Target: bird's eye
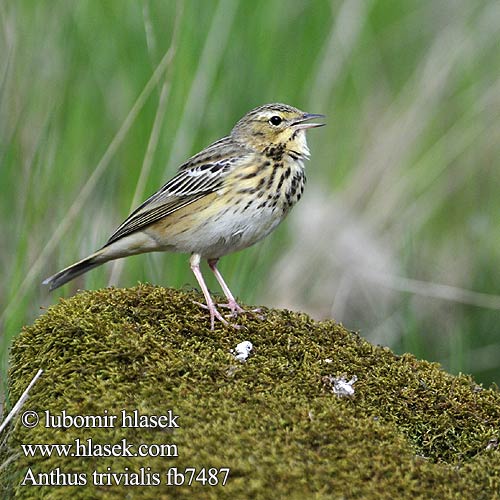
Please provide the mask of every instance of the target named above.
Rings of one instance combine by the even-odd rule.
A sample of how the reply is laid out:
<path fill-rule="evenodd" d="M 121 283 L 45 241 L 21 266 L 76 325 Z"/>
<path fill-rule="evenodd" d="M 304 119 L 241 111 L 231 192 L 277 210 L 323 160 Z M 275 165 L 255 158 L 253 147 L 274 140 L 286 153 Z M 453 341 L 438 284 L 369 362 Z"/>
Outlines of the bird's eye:
<path fill-rule="evenodd" d="M 283 119 L 279 116 L 275 115 L 269 119 L 269 123 L 275 126 L 277 126 L 281 124 L 282 120 Z"/>

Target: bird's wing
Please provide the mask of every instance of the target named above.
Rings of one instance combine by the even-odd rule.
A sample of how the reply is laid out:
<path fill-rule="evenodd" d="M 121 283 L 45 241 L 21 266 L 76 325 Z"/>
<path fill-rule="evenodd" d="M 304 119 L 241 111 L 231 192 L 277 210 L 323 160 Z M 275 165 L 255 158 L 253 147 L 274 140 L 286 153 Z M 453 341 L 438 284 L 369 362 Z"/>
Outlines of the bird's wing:
<path fill-rule="evenodd" d="M 234 147 L 221 150 L 216 155 L 212 149 L 215 143 L 197 155 L 193 157 L 181 166 L 178 173 L 134 211 L 129 216 L 115 231 L 104 246 L 108 245 L 127 235 L 139 230 L 212 193 L 220 189 L 227 174 L 244 158 L 246 151 L 235 151 Z"/>

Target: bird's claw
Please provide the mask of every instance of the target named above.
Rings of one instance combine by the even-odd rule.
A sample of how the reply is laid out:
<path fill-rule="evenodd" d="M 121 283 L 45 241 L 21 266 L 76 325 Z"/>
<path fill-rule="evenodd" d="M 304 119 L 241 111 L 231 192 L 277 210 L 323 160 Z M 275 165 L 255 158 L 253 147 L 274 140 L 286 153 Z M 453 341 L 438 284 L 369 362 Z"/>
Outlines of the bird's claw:
<path fill-rule="evenodd" d="M 220 304 L 216 305 L 221 308 L 230 309 L 230 313 L 225 317 L 236 317 L 240 314 L 249 314 L 256 315 L 260 319 L 264 319 L 264 315 L 257 314 L 261 312 L 261 308 L 249 309 L 244 309 L 235 302 L 234 303 Z"/>
<path fill-rule="evenodd" d="M 204 309 L 209 310 L 210 314 L 211 326 L 211 330 L 214 330 L 215 324 L 215 318 L 219 320 L 222 323 L 227 326 L 231 326 L 236 329 L 240 329 L 242 327 L 236 324 L 230 323 L 225 319 L 215 306 L 211 307 L 205 304 L 195 301 L 192 302 Z M 231 315 L 226 316 L 231 318 Z"/>

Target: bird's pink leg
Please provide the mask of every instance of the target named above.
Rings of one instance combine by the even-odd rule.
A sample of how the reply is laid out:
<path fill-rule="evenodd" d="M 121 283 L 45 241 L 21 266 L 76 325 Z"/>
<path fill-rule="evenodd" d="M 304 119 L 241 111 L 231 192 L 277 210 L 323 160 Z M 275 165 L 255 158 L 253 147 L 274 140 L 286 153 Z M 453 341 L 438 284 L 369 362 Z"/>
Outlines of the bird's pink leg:
<path fill-rule="evenodd" d="M 215 330 L 214 329 L 215 318 L 227 325 L 228 323 L 219 312 L 216 308 L 212 298 L 207 287 L 200 269 L 200 262 L 201 258 L 199 254 L 192 254 L 190 261 L 190 265 L 193 272 L 201 288 L 205 298 L 206 302 L 206 306 L 209 311 L 210 315 L 211 326 L 211 330 Z"/>
<path fill-rule="evenodd" d="M 231 315 L 235 317 L 236 316 L 241 313 L 246 312 L 236 301 L 234 297 L 218 269 L 217 266 L 218 259 L 209 259 L 208 262 L 210 269 L 212 270 L 228 301 L 227 305 L 225 304 L 221 306 L 228 307 L 231 311 Z"/>

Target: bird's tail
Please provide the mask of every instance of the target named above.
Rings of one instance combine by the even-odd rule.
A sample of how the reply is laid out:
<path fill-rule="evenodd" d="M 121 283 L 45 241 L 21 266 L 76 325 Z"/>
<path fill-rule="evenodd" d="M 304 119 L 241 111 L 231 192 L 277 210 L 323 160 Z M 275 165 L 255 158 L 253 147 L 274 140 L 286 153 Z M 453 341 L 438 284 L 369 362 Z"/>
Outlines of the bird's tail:
<path fill-rule="evenodd" d="M 102 249 L 70 266 L 60 271 L 54 275 L 42 281 L 44 285 L 49 285 L 51 291 L 59 287 L 90 270 L 104 263 L 110 259 L 104 255 Z"/>

